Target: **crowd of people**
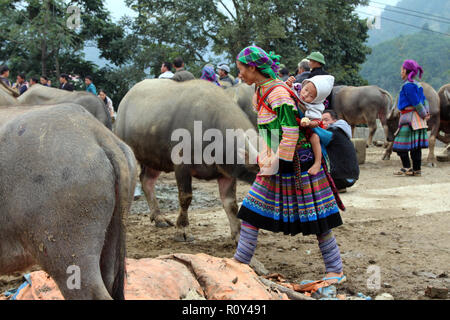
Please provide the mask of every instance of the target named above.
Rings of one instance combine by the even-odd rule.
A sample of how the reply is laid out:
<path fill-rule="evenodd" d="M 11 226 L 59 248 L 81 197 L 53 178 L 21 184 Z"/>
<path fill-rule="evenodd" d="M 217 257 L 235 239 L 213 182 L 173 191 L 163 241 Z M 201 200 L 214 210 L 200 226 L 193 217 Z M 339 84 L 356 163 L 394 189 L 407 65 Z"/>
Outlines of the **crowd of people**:
<path fill-rule="evenodd" d="M 28 82 L 26 79 L 26 75 L 23 73 L 18 74 L 15 83 L 11 83 L 9 79 L 10 75 L 10 70 L 7 65 L 0 66 L 0 81 L 7 87 L 17 92 L 18 96 L 23 95 L 28 89 L 37 84 L 47 87 L 52 87 L 51 81 L 46 75 L 42 75 L 39 80 L 35 77 L 31 77 Z M 84 80 L 86 88 L 85 90 L 90 93 L 99 97 L 105 104 L 109 112 L 112 119 L 115 119 L 116 115 L 112 100 L 107 96 L 106 91 L 102 89 L 97 92 L 97 89 L 93 81 L 93 77 L 88 75 Z M 62 73 L 59 78 L 59 83 L 58 89 L 65 90 L 71 92 L 75 91 L 75 87 L 71 80 L 71 78 L 67 73 Z"/>

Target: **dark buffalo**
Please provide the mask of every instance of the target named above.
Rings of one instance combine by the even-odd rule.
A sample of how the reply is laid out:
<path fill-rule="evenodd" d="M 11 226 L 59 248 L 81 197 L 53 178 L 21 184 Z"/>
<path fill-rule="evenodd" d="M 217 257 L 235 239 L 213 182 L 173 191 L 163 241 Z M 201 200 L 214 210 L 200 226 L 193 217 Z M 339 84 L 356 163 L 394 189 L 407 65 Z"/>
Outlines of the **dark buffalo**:
<path fill-rule="evenodd" d="M 253 184 L 258 170 L 254 167 L 243 164 L 230 164 L 226 165 L 215 162 L 207 163 L 202 159 L 194 165 L 195 149 L 203 153 L 209 142 L 201 141 L 206 130 L 217 129 L 225 138 L 227 129 L 255 130 L 244 113 L 232 100 L 223 89 L 203 80 L 196 80 L 179 83 L 169 80 L 144 80 L 129 91 L 120 104 L 116 122 L 116 134 L 132 148 L 142 168 L 141 181 L 151 212 L 151 218 L 159 228 L 171 223 L 162 217 L 154 191 L 155 183 L 161 172 L 175 172 L 179 191 L 180 213 L 176 225 L 177 229 L 175 239 L 179 242 L 193 239 L 189 228 L 188 211 L 192 198 L 192 177 L 200 179 L 218 181 L 221 199 L 229 220 L 232 238 L 237 240 L 241 222 L 236 217 L 238 209 L 236 198 L 236 178 Z M 190 150 L 176 151 L 175 154 L 189 157 L 191 161 L 186 161 L 174 164 L 173 154 L 180 140 L 174 140 L 172 134 L 181 128 L 189 134 Z M 196 121 L 201 123 L 203 131 L 200 136 L 196 137 L 194 125 Z M 235 157 L 237 152 L 234 148 L 230 156 Z"/>
<path fill-rule="evenodd" d="M 332 103 L 331 107 L 336 111 L 340 119 L 347 121 L 352 127 L 354 131 L 355 125 L 367 124 L 369 128 L 369 136 L 367 142 L 367 146 L 371 145 L 377 129 L 377 118 L 381 121 L 386 137 L 388 133 L 387 122 L 387 117 L 388 111 L 393 103 L 392 96 L 386 91 L 376 86 L 365 86 L 361 87 L 343 86 L 336 86 L 333 90 Z"/>
<path fill-rule="evenodd" d="M 24 271 L 37 264 L 53 278 L 66 299 L 124 299 L 125 259 L 125 232 L 126 218 L 132 202 L 136 176 L 136 162 L 131 149 L 98 121 L 81 106 L 73 104 L 52 106 L 0 108 L 0 274 Z M 70 279 L 77 276 L 77 268 L 79 272 L 79 290 L 76 278 Z"/>

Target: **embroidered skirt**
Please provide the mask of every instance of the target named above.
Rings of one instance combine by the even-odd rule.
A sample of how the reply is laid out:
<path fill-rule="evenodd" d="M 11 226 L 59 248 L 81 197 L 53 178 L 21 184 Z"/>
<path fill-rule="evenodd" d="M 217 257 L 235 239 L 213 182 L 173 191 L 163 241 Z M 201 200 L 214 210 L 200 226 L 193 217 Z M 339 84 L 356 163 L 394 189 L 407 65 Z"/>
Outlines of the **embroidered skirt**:
<path fill-rule="evenodd" d="M 403 125 L 400 130 L 394 141 L 393 152 L 406 152 L 417 149 L 425 149 L 429 147 L 429 145 L 427 129 L 412 130 L 412 128 L 408 125 Z"/>
<path fill-rule="evenodd" d="M 314 156 L 311 149 L 299 149 L 293 162 L 297 161 L 296 165 L 290 162 L 280 161 L 280 169 L 278 174 L 267 177 L 258 176 L 242 205 L 238 214 L 238 218 L 258 228 L 294 236 L 301 233 L 305 235 L 313 235 L 323 234 L 343 224 L 339 211 L 339 208 L 332 189 L 323 167 L 316 176 L 309 176 L 308 171 L 314 163 Z M 295 167 L 300 167 L 301 175 L 295 172 Z"/>

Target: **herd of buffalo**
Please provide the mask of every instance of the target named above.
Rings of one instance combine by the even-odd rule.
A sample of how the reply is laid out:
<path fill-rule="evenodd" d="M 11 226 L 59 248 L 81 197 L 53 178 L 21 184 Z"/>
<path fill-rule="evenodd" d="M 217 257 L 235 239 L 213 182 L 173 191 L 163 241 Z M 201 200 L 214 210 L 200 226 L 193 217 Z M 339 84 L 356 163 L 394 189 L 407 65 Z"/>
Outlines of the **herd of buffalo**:
<path fill-rule="evenodd" d="M 180 83 L 169 80 L 152 80 L 141 81 L 129 91 L 120 104 L 114 126 L 105 105 L 98 97 L 86 92 L 71 92 L 35 85 L 17 99 L 4 87 L 0 85 L 0 274 L 24 271 L 36 264 L 43 268 L 55 281 L 66 299 L 124 299 L 124 290 L 126 247 L 125 231 L 128 213 L 134 199 L 134 191 L 138 175 L 150 208 L 152 221 L 160 228 L 174 224 L 161 214 L 155 194 L 155 186 L 158 176 L 163 172 L 174 172 L 179 190 L 180 212 L 175 225 L 175 241 L 189 241 L 193 239 L 189 226 L 188 211 L 192 198 L 192 179 L 217 180 L 221 199 L 229 221 L 232 240 L 238 240 L 240 224 L 237 218 L 236 180 L 252 184 L 259 168 L 252 164 L 192 163 L 175 164 L 172 160 L 172 151 L 178 142 L 173 140 L 172 133 L 178 129 L 185 129 L 194 136 L 194 122 L 201 122 L 203 131 L 217 129 L 224 133 L 231 129 L 244 132 L 256 128 L 256 116 L 252 107 L 253 87 L 243 84 L 223 89 L 203 80 L 194 80 Z M 383 159 L 388 160 L 392 151 L 393 135 L 397 128 L 399 115 L 392 95 L 376 86 L 358 87 L 339 86 L 334 88 L 331 107 L 352 126 L 367 124 L 370 130 L 368 145 L 372 143 L 379 119 L 384 129 L 387 149 Z M 450 144 L 450 84 L 445 85 L 437 92 L 426 83 L 421 83 L 430 105 L 431 118 L 428 123 L 430 132 L 430 163 L 435 162 L 434 147 L 437 140 Z M 80 268 L 81 290 L 71 290 L 67 284 L 68 272 L 73 265 Z M 196 148 L 207 148 L 209 141 L 192 141 L 192 156 Z"/>

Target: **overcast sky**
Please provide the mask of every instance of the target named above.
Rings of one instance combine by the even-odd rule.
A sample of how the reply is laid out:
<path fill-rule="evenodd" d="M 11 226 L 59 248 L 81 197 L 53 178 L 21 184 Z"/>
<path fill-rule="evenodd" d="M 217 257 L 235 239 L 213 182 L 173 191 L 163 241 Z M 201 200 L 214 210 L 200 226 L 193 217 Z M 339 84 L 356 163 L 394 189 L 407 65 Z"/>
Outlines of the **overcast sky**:
<path fill-rule="evenodd" d="M 125 0 L 106 0 L 106 5 L 111 13 L 114 20 L 119 20 L 122 16 L 126 15 L 130 16 L 134 16 L 136 13 L 125 5 Z M 377 0 L 376 3 L 371 3 L 369 7 L 364 7 L 358 8 L 358 11 L 365 12 L 373 14 L 378 14 L 376 13 L 380 10 L 374 7 L 385 7 L 379 3 L 387 4 L 393 6 L 394 6 L 401 0 Z M 358 13 L 364 18 L 368 16 L 363 14 Z M 231 3 L 229 1 L 225 0 L 225 3 Z M 230 8 L 232 7 L 230 4 Z"/>

